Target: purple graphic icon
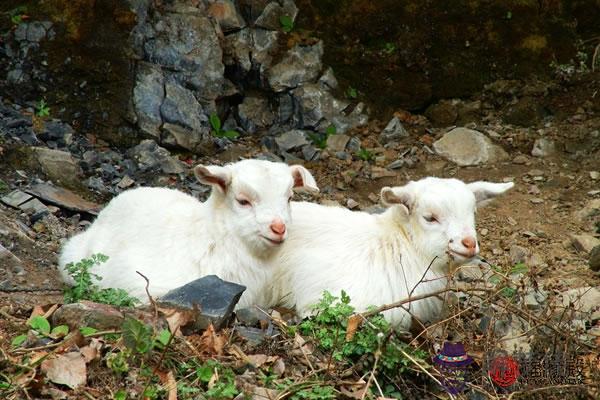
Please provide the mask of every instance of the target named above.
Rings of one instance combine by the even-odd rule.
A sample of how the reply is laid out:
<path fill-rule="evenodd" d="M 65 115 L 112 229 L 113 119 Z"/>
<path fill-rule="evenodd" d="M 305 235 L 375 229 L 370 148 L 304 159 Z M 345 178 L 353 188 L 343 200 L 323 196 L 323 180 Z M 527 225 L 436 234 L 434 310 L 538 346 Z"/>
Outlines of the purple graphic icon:
<path fill-rule="evenodd" d="M 437 365 L 442 377 L 441 381 L 446 391 L 451 394 L 457 394 L 463 392 L 466 387 L 466 375 L 468 366 L 473 362 L 472 358 L 466 354 L 464 347 L 462 343 L 455 343 L 445 342 L 439 354 L 433 357 L 433 362 Z"/>

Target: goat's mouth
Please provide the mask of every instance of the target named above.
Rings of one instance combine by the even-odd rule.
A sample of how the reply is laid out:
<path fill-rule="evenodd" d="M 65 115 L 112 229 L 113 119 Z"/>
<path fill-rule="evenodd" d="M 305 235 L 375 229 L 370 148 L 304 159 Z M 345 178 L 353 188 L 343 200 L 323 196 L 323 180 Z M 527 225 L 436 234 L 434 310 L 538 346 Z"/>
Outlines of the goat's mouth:
<path fill-rule="evenodd" d="M 262 238 L 269 243 L 273 245 L 278 246 L 282 244 L 286 240 L 283 238 L 270 238 L 263 235 L 260 235 L 261 239 Z"/>
<path fill-rule="evenodd" d="M 473 252 L 465 253 L 450 249 L 449 250 L 448 248 L 447 253 L 451 258 L 452 260 L 457 261 L 465 261 L 470 260 L 477 256 L 477 252 Z"/>

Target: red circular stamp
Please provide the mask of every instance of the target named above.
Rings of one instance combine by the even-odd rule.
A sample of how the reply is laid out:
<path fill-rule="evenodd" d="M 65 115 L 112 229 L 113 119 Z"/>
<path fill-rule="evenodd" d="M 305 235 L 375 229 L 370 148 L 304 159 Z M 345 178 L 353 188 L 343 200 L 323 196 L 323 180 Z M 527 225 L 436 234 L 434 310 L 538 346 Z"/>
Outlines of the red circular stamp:
<path fill-rule="evenodd" d="M 520 374 L 519 366 L 516 360 L 509 356 L 502 356 L 494 359 L 491 363 L 489 370 L 489 376 L 495 384 L 501 387 L 508 387 L 515 383 Z"/>

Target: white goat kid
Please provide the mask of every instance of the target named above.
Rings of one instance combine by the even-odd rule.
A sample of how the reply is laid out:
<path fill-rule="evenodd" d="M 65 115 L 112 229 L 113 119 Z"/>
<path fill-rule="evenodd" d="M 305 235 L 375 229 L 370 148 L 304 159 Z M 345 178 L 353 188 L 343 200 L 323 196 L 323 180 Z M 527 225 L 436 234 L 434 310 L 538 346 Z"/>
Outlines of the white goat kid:
<path fill-rule="evenodd" d="M 105 264 L 94 268 L 93 272 L 101 277 L 100 286 L 126 289 L 129 294 L 145 302 L 147 298 L 144 279 L 135 272 L 140 271 L 150 280 L 149 291 L 152 296 L 162 296 L 168 291 L 205 275 L 215 274 L 221 278 L 248 286 L 237 306 L 241 307 L 265 303 L 263 286 L 271 279 L 273 258 L 288 235 L 287 226 L 290 222 L 290 202 L 293 187 L 318 191 L 314 177 L 303 167 L 258 160 L 245 160 L 224 166 L 196 166 L 194 172 L 199 181 L 213 186 L 210 197 L 203 204 L 191 196 L 176 190 L 145 187 L 127 191 L 114 198 L 86 231 L 71 238 L 64 247 L 58 263 L 64 280 L 72 284 L 64 266 L 99 252 L 110 257 Z"/>
<path fill-rule="evenodd" d="M 329 207 L 303 202 L 292 202 L 293 230 L 278 255 L 279 263 L 272 302 L 295 307 L 302 317 L 310 315 L 312 305 L 317 303 L 325 289 L 338 297 L 342 289 L 347 292 L 357 310 L 362 311 L 373 305 L 377 306 L 442 289 L 446 286 L 449 263 L 463 264 L 478 254 L 479 248 L 476 237 L 474 216 L 477 206 L 512 188 L 513 183 L 498 183 L 478 182 L 467 184 L 455 179 L 426 178 L 400 187 L 386 187 L 381 190 L 382 203 L 390 208 L 380 215 L 373 215 L 363 212 L 353 212 L 341 207 Z M 384 312 L 385 317 L 394 325 L 406 329 L 411 325 L 411 314 L 426 322 L 435 318 L 440 312 L 441 302 L 433 297 L 405 305 L 410 312 L 399 308 Z"/>

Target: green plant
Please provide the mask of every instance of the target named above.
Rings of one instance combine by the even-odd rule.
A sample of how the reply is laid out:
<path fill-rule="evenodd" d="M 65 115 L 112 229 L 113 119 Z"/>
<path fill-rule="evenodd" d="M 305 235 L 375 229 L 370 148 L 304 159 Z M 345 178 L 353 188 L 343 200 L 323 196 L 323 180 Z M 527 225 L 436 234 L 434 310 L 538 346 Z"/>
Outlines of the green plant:
<path fill-rule="evenodd" d="M 138 320 L 133 318 L 126 318 L 123 323 L 121 328 L 122 330 L 123 340 L 126 347 L 134 353 L 144 354 L 150 351 L 153 347 L 154 341 L 152 328 Z"/>
<path fill-rule="evenodd" d="M 126 400 L 127 398 L 127 392 L 124 390 L 120 390 L 116 392 L 115 393 L 113 396 L 113 400 Z"/>
<path fill-rule="evenodd" d="M 205 395 L 207 398 L 214 399 L 229 399 L 233 398 L 239 394 L 239 392 L 235 385 L 235 374 L 231 369 L 223 366 L 219 363 L 213 360 L 208 360 L 202 365 L 196 368 L 196 374 L 199 380 L 204 384 L 208 386 L 208 383 L 213 381 L 213 376 L 218 377 L 211 387 L 206 390 Z"/>
<path fill-rule="evenodd" d="M 314 386 L 308 389 L 304 389 L 297 392 L 289 398 L 292 400 L 334 400 L 337 398 L 335 388 L 331 386 L 327 385 L 321 386 Z"/>
<path fill-rule="evenodd" d="M 383 47 L 383 52 L 389 55 L 395 52 L 397 49 L 395 44 L 391 42 L 386 42 Z"/>
<path fill-rule="evenodd" d="M 215 137 L 233 139 L 239 137 L 239 133 L 234 130 L 222 130 L 222 126 L 221 121 L 218 115 L 213 113 L 209 116 L 209 121 L 213 129 L 213 134 Z"/>
<path fill-rule="evenodd" d="M 322 298 L 313 308 L 316 314 L 300 324 L 300 332 L 305 335 L 314 338 L 320 349 L 331 353 L 333 359 L 350 363 L 354 363 L 360 359 L 363 365 L 369 368 L 374 364 L 376 353 L 380 354 L 379 367 L 384 373 L 391 374 L 404 373 L 411 361 L 406 357 L 407 353 L 414 359 L 423 361 L 428 355 L 424 352 L 413 348 L 395 338 L 391 327 L 382 315 L 378 314 L 367 318 L 367 322 L 355 331 L 348 341 L 346 337 L 349 319 L 354 313 L 354 309 L 351 305 L 349 296 L 343 290 L 339 299 L 328 292 L 324 292 Z"/>
<path fill-rule="evenodd" d="M 39 117 L 48 117 L 50 114 L 50 109 L 44 99 L 41 99 L 38 104 L 36 108 L 37 109 L 36 114 Z"/>
<path fill-rule="evenodd" d="M 72 287 L 66 289 L 64 295 L 66 303 L 72 303 L 81 300 L 87 300 L 117 306 L 132 306 L 139 302 L 136 298 L 130 297 L 125 290 L 111 288 L 101 289 L 93 283 L 93 280 L 100 280 L 103 278 L 89 271 L 95 266 L 99 266 L 108 260 L 108 257 L 102 254 L 94 254 L 89 258 L 83 259 L 76 263 L 70 263 L 65 266 L 67 272 L 73 279 L 75 283 Z"/>
<path fill-rule="evenodd" d="M 513 298 L 517 292 L 516 284 L 512 280 L 504 278 L 511 275 L 520 274 L 525 274 L 529 272 L 529 268 L 525 264 L 521 263 L 517 263 L 506 271 L 502 271 L 498 266 L 490 265 L 491 269 L 495 272 L 493 275 L 488 278 L 488 282 L 497 286 L 503 296 L 509 298 Z"/>
<path fill-rule="evenodd" d="M 315 146 L 322 149 L 326 148 L 328 137 L 337 133 L 336 125 L 330 124 L 326 129 L 324 133 L 309 133 L 309 137 Z"/>
<path fill-rule="evenodd" d="M 358 91 L 356 88 L 352 87 L 348 87 L 347 91 L 346 92 L 346 96 L 351 99 L 356 99 L 358 96 Z"/>
<path fill-rule="evenodd" d="M 21 5 L 9 11 L 11 22 L 14 26 L 19 25 L 27 16 L 26 17 L 27 10 L 27 6 L 23 5 Z"/>
<path fill-rule="evenodd" d="M 280 16 L 279 21 L 281 25 L 282 31 L 288 33 L 292 31 L 294 27 L 294 22 L 292 17 L 288 15 L 284 15 Z"/>
<path fill-rule="evenodd" d="M 0 180 L 0 194 L 4 193 L 9 191 L 9 187 L 7 183 L 1 179 Z"/>
<path fill-rule="evenodd" d="M 370 151 L 366 149 L 362 148 L 360 148 L 357 152 L 356 154 L 361 160 L 366 161 L 370 161 L 374 159 L 374 154 Z"/>
<path fill-rule="evenodd" d="M 105 359 L 107 365 L 114 373 L 118 374 L 122 374 L 126 373 L 130 370 L 130 366 L 128 360 L 131 355 L 127 349 L 119 352 L 114 352 L 107 355 Z"/>

